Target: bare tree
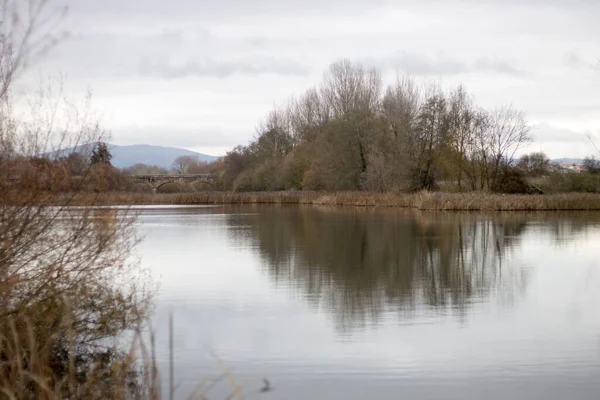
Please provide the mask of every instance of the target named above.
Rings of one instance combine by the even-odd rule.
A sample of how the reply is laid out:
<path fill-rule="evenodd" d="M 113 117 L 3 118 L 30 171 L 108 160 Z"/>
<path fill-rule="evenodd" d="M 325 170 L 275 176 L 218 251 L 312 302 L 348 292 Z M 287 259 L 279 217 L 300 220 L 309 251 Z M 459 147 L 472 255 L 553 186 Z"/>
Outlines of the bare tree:
<path fill-rule="evenodd" d="M 599 160 L 592 156 L 593 157 L 586 157 L 583 161 L 583 165 L 587 172 L 591 174 L 600 174 L 600 160 Z"/>
<path fill-rule="evenodd" d="M 430 190 L 436 187 L 435 179 L 438 156 L 446 143 L 448 134 L 447 101 L 437 87 L 433 87 L 430 94 L 421 105 L 417 119 L 417 123 L 412 136 L 409 141 L 409 147 L 413 162 L 411 175 L 413 179 L 412 190 L 418 190 L 425 189 Z"/>
<path fill-rule="evenodd" d="M 401 138 L 410 135 L 414 127 L 420 104 L 420 94 L 413 80 L 407 76 L 398 76 L 395 83 L 387 88 L 382 103 L 382 111 L 388 122 L 391 130 L 395 138 Z"/>
<path fill-rule="evenodd" d="M 89 160 L 98 142 L 106 142 L 110 136 L 106 130 L 102 129 L 99 118 L 93 110 L 92 99 L 92 92 L 88 90 L 81 98 L 69 97 L 64 94 L 64 79 L 60 77 L 46 79 L 41 81 L 34 93 L 26 95 L 27 108 L 18 122 L 12 114 L 8 115 L 13 131 L 13 142 L 15 154 L 25 157 L 37 157 L 41 156 L 55 160 L 74 152 L 78 153 Z"/>
<path fill-rule="evenodd" d="M 417 125 L 417 119 L 420 107 L 421 95 L 413 80 L 406 76 L 398 76 L 395 83 L 388 86 L 382 100 L 381 112 L 384 123 L 384 129 L 379 136 L 375 148 L 370 155 L 370 163 L 372 167 L 368 175 L 370 181 L 369 189 L 382 190 L 401 190 L 411 186 L 411 177 L 409 171 L 411 167 L 411 161 L 410 143 Z"/>
<path fill-rule="evenodd" d="M 187 155 L 183 155 L 176 158 L 172 164 L 172 168 L 173 172 L 180 174 L 185 174 L 192 173 L 195 166 L 200 163 L 198 157 L 194 156 Z"/>
<path fill-rule="evenodd" d="M 526 175 L 533 176 L 540 176 L 548 173 L 550 166 L 550 160 L 546 154 L 542 152 L 534 152 L 529 154 L 526 154 L 520 157 L 517 167 L 520 171 Z"/>
<path fill-rule="evenodd" d="M 127 329 L 137 327 L 146 319 L 150 299 L 145 275 L 130 257 L 137 240 L 134 227 L 135 215 L 127 210 L 113 210 L 96 207 L 96 196 L 84 196 L 80 185 L 66 192 L 52 183 L 63 180 L 66 168 L 58 161 L 81 149 L 65 150 L 64 145 L 92 143 L 104 140 L 106 135 L 89 111 L 89 95 L 82 104 L 64 98 L 61 91 L 49 91 L 47 85 L 30 97 L 30 114 L 23 117 L 13 115 L 9 94 L 16 79 L 25 66 L 48 49 L 59 36 L 46 34 L 56 16 L 46 0 L 8 1 L 2 4 L 0 24 L 0 128 L 0 171 L 15 170 L 19 182 L 0 189 L 0 372 L 0 391 L 10 398 L 48 398 L 52 396 L 109 398 L 117 381 L 111 379 L 118 375 L 125 380 L 133 370 L 124 355 L 121 359 L 116 351 L 101 340 L 115 337 Z M 104 385 L 97 384 L 87 392 L 82 391 L 93 375 L 102 371 Z M 89 370 L 94 362 L 98 372 Z"/>
<path fill-rule="evenodd" d="M 153 165 L 147 165 L 142 163 L 138 163 L 126 168 L 124 168 L 123 171 L 126 175 L 139 175 L 166 174 L 168 173 L 167 169 L 159 166 Z"/>
<path fill-rule="evenodd" d="M 343 118 L 353 114 L 357 111 L 374 110 L 378 108 L 382 84 L 380 73 L 374 68 L 365 69 L 362 65 L 355 63 L 345 59 L 332 64 L 328 72 L 325 76 L 322 88 L 322 93 L 330 108 L 333 118 Z"/>
<path fill-rule="evenodd" d="M 522 111 L 513 109 L 512 107 L 503 107 L 490 112 L 487 139 L 489 140 L 490 162 L 491 184 L 495 184 L 499 175 L 500 169 L 503 165 L 511 165 L 514 159 L 515 154 L 521 146 L 530 141 L 531 141 L 530 128 Z"/>
<path fill-rule="evenodd" d="M 596 141 L 590 132 L 588 132 L 587 131 L 586 136 L 592 145 L 595 151 L 600 155 L 600 149 L 596 143 Z"/>
<path fill-rule="evenodd" d="M 290 106 L 290 117 L 296 144 L 302 140 L 314 140 L 322 125 L 326 123 L 329 117 L 329 110 L 326 102 L 324 102 L 320 94 L 315 87 L 305 91 L 305 94 L 296 100 L 292 100 Z"/>
<path fill-rule="evenodd" d="M 471 189 L 474 190 L 478 189 L 482 190 L 487 186 L 489 187 L 489 168 L 491 156 L 491 144 L 489 138 L 489 127 L 490 121 L 489 112 L 480 108 L 475 114 L 473 125 L 473 140 L 469 147 L 470 162 L 466 165 L 468 169 L 466 173 L 471 184 Z"/>
<path fill-rule="evenodd" d="M 0 98 L 5 98 L 8 94 L 13 82 L 27 65 L 44 54 L 58 42 L 66 36 L 65 32 L 56 32 L 56 28 L 67 11 L 66 7 L 50 10 L 50 0 L 4 0 L 0 12 Z"/>
<path fill-rule="evenodd" d="M 473 110 L 472 101 L 466 92 L 465 88 L 461 84 L 450 96 L 448 114 L 449 144 L 451 151 L 450 157 L 453 163 L 456 167 L 458 189 L 462 191 L 462 182 L 463 174 L 468 173 L 469 150 L 474 140 L 474 134 L 473 136 L 475 117 L 475 111 Z"/>
<path fill-rule="evenodd" d="M 332 119 L 336 120 L 342 134 L 350 143 L 349 149 L 353 149 L 358 156 L 360 169 L 356 173 L 357 186 L 361 186 L 361 178 L 367 172 L 368 164 L 368 156 L 374 137 L 374 131 L 377 124 L 376 117 L 380 104 L 382 81 L 379 71 L 374 68 L 365 69 L 362 65 L 353 63 L 347 60 L 342 60 L 331 65 L 329 71 L 325 76 L 321 91 L 323 99 L 327 102 Z"/>
<path fill-rule="evenodd" d="M 257 133 L 255 139 L 255 145 L 257 153 L 261 159 L 269 159 L 282 157 L 291 151 L 296 142 L 296 137 L 292 132 L 293 128 L 289 109 L 279 110 L 275 109 L 267 114 L 265 119 L 257 128 Z"/>
<path fill-rule="evenodd" d="M 178 156 L 173 162 L 171 167 L 174 172 L 180 174 L 185 174 L 187 171 L 188 164 L 188 160 L 187 156 Z"/>

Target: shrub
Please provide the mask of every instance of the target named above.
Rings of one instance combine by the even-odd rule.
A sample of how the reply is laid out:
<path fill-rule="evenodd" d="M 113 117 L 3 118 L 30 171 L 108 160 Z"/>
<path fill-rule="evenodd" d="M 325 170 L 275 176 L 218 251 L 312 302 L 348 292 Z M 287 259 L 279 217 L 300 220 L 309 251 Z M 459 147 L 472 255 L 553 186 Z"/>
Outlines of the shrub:
<path fill-rule="evenodd" d="M 98 192 L 127 190 L 133 186 L 132 182 L 126 174 L 109 164 L 94 164 L 89 168 L 89 172 L 85 178 L 86 185 L 86 189 Z"/>
<path fill-rule="evenodd" d="M 585 173 L 551 173 L 548 177 L 545 183 L 541 184 L 542 189 L 546 192 L 550 193 L 571 192 L 600 193 L 600 175 Z"/>
<path fill-rule="evenodd" d="M 522 173 L 515 169 L 507 166 L 500 169 L 499 174 L 490 188 L 492 192 L 510 194 L 525 194 L 532 193 L 532 186 L 526 182 Z"/>
<path fill-rule="evenodd" d="M 254 186 L 253 175 L 253 170 L 245 170 L 237 176 L 233 182 L 232 188 L 234 192 L 239 192 L 252 191 Z"/>

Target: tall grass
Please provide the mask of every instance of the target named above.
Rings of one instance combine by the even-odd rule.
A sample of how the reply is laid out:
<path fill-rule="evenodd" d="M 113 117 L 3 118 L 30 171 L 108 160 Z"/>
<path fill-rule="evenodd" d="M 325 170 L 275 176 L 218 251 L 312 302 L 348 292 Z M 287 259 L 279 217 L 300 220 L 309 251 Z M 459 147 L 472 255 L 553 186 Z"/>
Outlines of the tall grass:
<path fill-rule="evenodd" d="M 390 193 L 344 192 L 331 193 L 314 191 L 282 191 L 280 192 L 205 192 L 170 194 L 106 193 L 98 195 L 93 199 L 96 205 L 210 205 L 237 204 L 297 204 L 343 206 L 384 207 L 401 207 L 425 210 L 464 211 L 535 211 L 600 210 L 600 194 L 586 193 L 567 193 L 540 195 L 516 195 L 496 194 L 480 192 L 462 193 L 427 192 L 411 193 Z M 89 203 L 89 198 L 79 197 L 74 202 Z"/>
<path fill-rule="evenodd" d="M 196 387 L 189 393 L 176 393 L 175 378 L 173 370 L 173 321 L 169 320 L 169 351 L 168 388 L 164 391 L 161 384 L 164 377 L 160 375 L 156 354 L 156 342 L 154 333 L 143 334 L 141 329 L 135 329 L 130 345 L 120 350 L 115 347 L 97 357 L 86 358 L 90 353 L 77 349 L 68 334 L 64 337 L 57 335 L 40 339 L 36 338 L 35 327 L 28 319 L 16 316 L 5 322 L 0 333 L 0 399 L 45 399 L 49 400 L 72 399 L 160 400 L 164 398 L 171 400 L 176 397 L 191 400 L 209 400 L 211 389 L 220 384 L 225 385 L 225 390 L 230 395 L 226 398 L 239 400 L 245 398 L 252 384 L 255 395 L 272 390 L 268 380 L 254 380 L 239 384 L 226 363 L 215 356 L 216 363 L 221 369 L 221 375 L 199 381 Z M 56 356 L 67 358 L 57 363 Z M 68 323 L 70 317 L 65 314 L 64 322 Z M 63 349 L 57 354 L 57 348 Z"/>

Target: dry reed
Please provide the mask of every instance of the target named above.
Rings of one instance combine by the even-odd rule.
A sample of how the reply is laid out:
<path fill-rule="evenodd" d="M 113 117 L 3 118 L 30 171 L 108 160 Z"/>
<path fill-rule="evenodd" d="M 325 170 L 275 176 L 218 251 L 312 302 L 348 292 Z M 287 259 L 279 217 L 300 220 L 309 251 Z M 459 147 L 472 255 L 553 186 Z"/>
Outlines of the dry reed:
<path fill-rule="evenodd" d="M 512 195 L 477 192 L 469 193 L 454 193 L 432 192 L 404 193 L 337 192 L 333 193 L 310 191 L 284 191 L 278 192 L 204 192 L 169 194 L 149 194 L 118 192 L 111 192 L 94 195 L 93 203 L 97 205 L 214 205 L 237 204 L 282 204 L 381 207 L 399 207 L 423 210 L 456 211 L 588 211 L 600 210 L 600 194 L 580 193 L 569 193 L 538 195 Z M 75 197 L 75 203 L 90 204 L 90 195 L 82 194 Z"/>
<path fill-rule="evenodd" d="M 156 353 L 156 339 L 153 331 L 149 332 L 149 336 L 146 341 L 141 329 L 135 329 L 134 334 L 129 347 L 109 362 L 101 358 L 86 364 L 83 369 L 77 364 L 81 355 L 74 349 L 74 343 L 69 343 L 65 363 L 66 371 L 61 367 L 57 369 L 52 354 L 55 350 L 55 346 L 66 338 L 56 336 L 45 338 L 43 344 L 35 338 L 35 329 L 28 319 L 16 317 L 4 321 L 4 328 L 0 334 L 0 398 L 15 399 L 45 399 L 49 400 L 68 399 L 140 399 L 159 400 L 166 397 L 173 400 L 177 390 L 173 384 L 175 377 L 173 371 L 173 346 L 168 347 L 170 360 L 168 380 L 169 384 L 166 393 L 162 389 Z M 230 399 L 243 400 L 253 386 L 257 395 L 272 390 L 269 381 L 256 379 L 241 383 L 237 382 L 231 370 L 225 362 L 213 354 L 222 372 L 219 376 L 202 380 L 185 398 L 189 400 L 208 400 L 210 390 L 220 383 L 226 384 Z M 172 345 L 173 323 L 171 318 L 169 324 L 169 341 Z M 70 318 L 66 314 L 64 320 L 68 322 Z M 262 388 L 256 390 L 262 384 Z"/>

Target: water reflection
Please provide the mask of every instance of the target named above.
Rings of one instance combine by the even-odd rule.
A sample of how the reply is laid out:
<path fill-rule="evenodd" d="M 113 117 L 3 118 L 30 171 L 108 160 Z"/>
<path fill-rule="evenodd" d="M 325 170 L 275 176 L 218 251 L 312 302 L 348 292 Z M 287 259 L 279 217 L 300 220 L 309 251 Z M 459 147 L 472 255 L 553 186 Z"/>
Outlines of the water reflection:
<path fill-rule="evenodd" d="M 521 239 L 527 230 L 535 231 L 543 223 L 543 232 L 552 232 L 557 242 L 574 237 L 590 227 L 590 218 L 598 220 L 597 214 L 568 218 L 558 215 L 550 217 L 533 214 L 499 214 L 484 216 L 471 214 L 425 213 L 400 210 L 382 210 L 271 207 L 256 209 L 255 213 L 229 214 L 229 225 L 238 228 L 230 230 L 235 240 L 248 242 L 257 248 L 269 276 L 275 284 L 294 287 L 316 308 L 329 311 L 341 333 L 378 323 L 382 315 L 395 311 L 402 322 L 410 323 L 410 317 L 451 313 L 464 321 L 472 304 L 495 300 L 506 306 L 513 305 L 527 284 L 528 269 L 514 264 L 511 255 L 521 244 Z"/>
<path fill-rule="evenodd" d="M 182 396 L 194 390 L 200 377 L 215 377 L 220 372 L 212 351 L 231 366 L 238 382 L 266 376 L 276 387 L 270 398 L 304 399 L 308 398 L 361 399 L 368 392 L 373 398 L 488 399 L 525 398 L 592 398 L 600 389 L 600 359 L 598 355 L 600 266 L 597 247 L 600 242 L 600 213 L 535 214 L 531 213 L 489 214 L 420 213 L 399 210 L 347 209 L 258 206 L 142 208 L 140 229 L 146 238 L 142 244 L 143 266 L 150 268 L 160 284 L 153 326 L 157 327 L 157 355 L 164 368 L 168 369 L 168 315 L 175 312 L 175 372 Z M 228 393 L 212 393 L 211 398 L 226 398 Z"/>

